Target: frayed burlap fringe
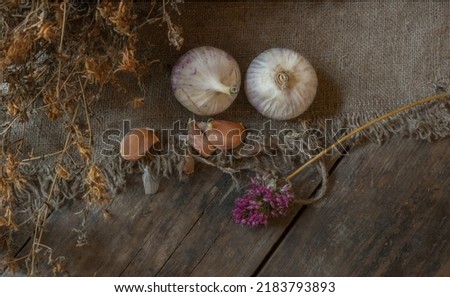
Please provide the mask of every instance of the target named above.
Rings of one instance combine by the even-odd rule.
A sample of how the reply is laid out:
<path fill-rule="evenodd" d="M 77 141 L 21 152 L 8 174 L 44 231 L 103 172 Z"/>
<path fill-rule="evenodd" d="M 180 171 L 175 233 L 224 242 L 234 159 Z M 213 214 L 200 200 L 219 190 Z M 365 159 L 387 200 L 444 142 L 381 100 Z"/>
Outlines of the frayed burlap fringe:
<path fill-rule="evenodd" d="M 262 133 L 248 132 L 244 143 L 253 142 L 253 148 L 249 150 L 245 144 L 231 153 L 219 152 L 207 158 L 192 154 L 196 161 L 214 167 L 229 175 L 233 182 L 225 197 L 240 188 L 240 171 L 269 171 L 281 177 L 286 175 L 347 133 L 381 115 L 371 114 L 356 115 L 352 114 L 330 121 L 319 119 L 312 121 L 301 121 L 292 126 L 282 137 L 264 137 Z M 20 174 L 28 181 L 22 188 L 13 188 L 17 210 L 33 218 L 27 222 L 33 226 L 38 224 L 39 212 L 45 204 L 50 211 L 60 208 L 67 200 L 84 198 L 89 187 L 86 179 L 88 168 L 78 168 L 78 174 L 71 174 L 68 179 L 58 178 L 50 199 L 48 197 L 51 191 L 55 169 L 45 159 L 37 162 L 20 166 Z M 334 153 L 345 154 L 349 146 L 365 141 L 381 143 L 393 135 L 397 135 L 421 140 L 434 141 L 450 136 L 450 97 L 439 101 L 422 105 L 383 121 L 379 122 L 360 132 L 343 146 L 337 148 Z M 125 188 L 127 177 L 133 174 L 143 173 L 146 169 L 154 178 L 166 178 L 175 175 L 181 180 L 189 178 L 182 171 L 186 159 L 183 153 L 189 149 L 183 141 L 173 140 L 177 143 L 167 143 L 169 150 L 164 154 L 149 154 L 134 162 L 123 160 L 118 153 L 98 158 L 95 163 L 104 175 L 104 180 L 110 196 L 114 197 L 120 190 Z M 322 181 L 314 197 L 297 197 L 296 202 L 305 205 L 316 203 L 327 193 L 328 171 L 322 159 L 315 166 Z M 86 220 L 90 207 L 88 200 L 85 208 L 79 212 L 80 218 L 80 225 L 71 227 L 78 235 L 77 245 L 87 244 Z M 77 173 L 77 169 L 69 167 L 70 171 Z"/>
<path fill-rule="evenodd" d="M 330 128 L 330 122 L 323 119 L 312 121 L 305 121 L 299 122 L 280 139 L 276 139 L 248 132 L 246 138 L 257 144 L 250 152 L 245 146 L 231 153 L 220 152 L 208 158 L 193 155 L 196 161 L 215 167 L 227 174 L 233 179 L 235 189 L 239 188 L 238 173 L 244 170 L 259 171 L 271 171 L 281 176 L 285 175 L 295 167 L 299 166 L 326 146 L 331 144 L 344 133 L 358 127 L 380 114 L 349 115 L 333 120 Z M 364 141 L 381 143 L 391 136 L 395 135 L 429 141 L 435 141 L 450 136 L 450 98 L 416 107 L 408 111 L 376 124 L 358 134 L 346 145 L 350 145 Z M 167 178 L 174 175 L 178 176 L 181 180 L 187 178 L 182 170 L 186 157 L 181 153 L 182 145 L 170 144 L 168 153 L 157 155 L 147 155 L 137 161 L 126 161 L 121 158 L 118 153 L 112 155 L 99 158 L 97 163 L 105 176 L 108 189 L 112 197 L 125 186 L 127 176 L 138 173 L 143 173 L 146 166 L 153 176 Z M 33 165 L 28 165 L 21 167 L 21 174 L 28 180 L 33 182 L 27 184 L 25 188 L 15 191 L 17 201 L 22 205 L 21 209 L 32 213 L 40 208 L 43 203 L 49 203 L 46 199 L 52 179 L 53 168 L 47 165 L 37 163 Z M 51 208 L 59 208 L 65 200 L 76 198 L 81 196 L 85 188 L 84 174 L 79 173 L 66 180 L 58 179 L 58 191 L 51 200 Z M 318 163 L 317 167 L 323 180 L 322 185 L 326 186 L 326 170 L 323 164 Z M 308 201 L 315 201 L 321 198 L 325 192 L 322 186 L 314 198 Z M 346 148 L 342 147 L 340 153 L 344 153 Z"/>

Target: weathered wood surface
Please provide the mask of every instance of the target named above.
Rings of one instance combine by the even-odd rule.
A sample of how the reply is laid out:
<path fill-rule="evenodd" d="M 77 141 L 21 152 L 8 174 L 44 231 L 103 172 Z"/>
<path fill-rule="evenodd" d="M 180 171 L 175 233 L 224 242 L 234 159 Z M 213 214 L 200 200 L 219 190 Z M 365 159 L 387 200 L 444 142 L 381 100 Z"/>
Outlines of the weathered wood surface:
<path fill-rule="evenodd" d="M 356 147 L 341 162 L 331 177 L 332 188 L 325 203 L 319 208 L 307 208 L 302 214 L 260 272 L 259 276 L 450 276 L 450 142 L 446 140 L 432 144 L 397 138 L 381 146 L 374 144 Z"/>
<path fill-rule="evenodd" d="M 198 171 L 186 182 L 180 182 L 175 178 L 162 181 L 160 189 L 157 194 L 150 196 L 144 195 L 139 175 L 130 179 L 125 190 L 114 199 L 109 208 L 113 216 L 111 221 L 104 221 L 101 215 L 96 213 L 90 215 L 87 222 L 89 246 L 75 247 L 77 233 L 69 231 L 79 225 L 80 218 L 72 214 L 82 207 L 80 203 L 75 203 L 53 213 L 48 221 L 46 234 L 43 243 L 53 248 L 53 256 L 67 256 L 65 268 L 72 276 L 120 276 L 189 275 L 196 269 L 194 274 L 207 275 L 249 275 L 256 270 L 265 256 L 295 216 L 299 207 L 294 208 L 289 216 L 280 220 L 271 228 L 248 229 L 234 224 L 231 220 L 231 211 L 236 193 L 232 193 L 227 197 L 223 197 L 229 190 L 232 182 L 229 176 L 213 168 L 198 165 Z M 298 190 L 299 196 L 308 197 L 320 183 L 320 179 L 313 167 L 297 180 L 303 185 Z M 208 268 L 210 262 L 219 261 L 220 269 Z M 340 156 L 335 156 L 326 162 L 330 168 Z M 23 251 L 30 250 L 28 244 Z M 224 248 L 228 256 L 223 256 Z"/>
<path fill-rule="evenodd" d="M 44 244 L 53 247 L 54 256 L 67 256 L 66 270 L 73 276 L 119 276 L 148 240 L 152 242 L 155 252 L 147 255 L 157 263 L 163 261 L 170 253 L 170 246 L 177 243 L 170 239 L 175 236 L 183 236 L 190 228 L 185 222 L 195 221 L 197 215 L 202 212 L 204 204 L 217 195 L 219 189 L 213 184 L 217 183 L 222 189 L 226 188 L 227 179 L 221 178 L 222 174 L 218 171 L 211 171 L 206 174 L 197 176 L 196 182 L 181 183 L 174 178 L 168 182 L 163 179 L 158 193 L 152 196 L 145 195 L 143 190 L 141 176 L 135 176 L 128 181 L 127 188 L 113 200 L 109 208 L 113 219 L 105 221 L 100 214 L 91 214 L 87 220 L 89 246 L 75 247 L 77 234 L 71 231 L 71 227 L 77 227 L 80 221 L 79 217 L 73 215 L 80 203 L 70 206 L 70 211 L 64 208 L 58 213 L 53 213 L 47 224 L 48 231 L 44 239 Z M 215 181 L 212 185 L 209 180 Z M 28 245 L 25 250 L 29 250 Z"/>
<path fill-rule="evenodd" d="M 273 222 L 274 224 L 269 228 L 249 228 L 238 225 L 231 221 L 230 215 L 234 196 L 221 203 L 212 203 L 197 223 L 161 269 L 157 276 L 248 276 L 253 274 L 274 245 L 295 217 L 301 206 L 294 206 L 288 216 Z M 315 168 L 311 168 L 296 180 L 295 190 L 299 197 L 309 197 L 318 186 L 321 181 Z M 325 163 L 329 169 L 341 156 L 336 155 Z M 125 275 L 135 275 L 139 268 L 132 265 Z M 144 268 L 150 263 L 143 263 Z"/>
<path fill-rule="evenodd" d="M 75 202 L 53 213 L 49 219 L 43 243 L 53 247 L 53 257 L 66 256 L 65 269 L 73 276 L 215 276 L 284 275 L 288 276 L 407 275 L 450 275 L 450 253 L 447 245 L 450 234 L 450 141 L 444 140 L 433 144 L 396 138 L 382 146 L 371 144 L 356 146 L 344 157 L 333 156 L 326 166 L 331 169 L 331 183 L 326 202 L 320 207 L 296 207 L 286 218 L 280 219 L 268 228 L 247 228 L 235 225 L 231 220 L 231 210 L 236 192 L 224 197 L 232 183 L 228 176 L 213 168 L 198 165 L 198 171 L 186 182 L 179 182 L 176 178 L 162 181 L 160 191 L 154 196 L 144 196 L 139 175 L 131 178 L 125 190 L 115 198 L 109 207 L 113 217 L 108 221 L 103 220 L 101 214 L 91 214 L 88 219 L 89 246 L 75 247 L 77 234 L 70 229 L 79 225 L 80 218 L 71 213 L 82 208 L 82 204 Z M 320 179 L 313 167 L 295 180 L 295 192 L 302 197 L 309 197 L 318 187 Z"/>

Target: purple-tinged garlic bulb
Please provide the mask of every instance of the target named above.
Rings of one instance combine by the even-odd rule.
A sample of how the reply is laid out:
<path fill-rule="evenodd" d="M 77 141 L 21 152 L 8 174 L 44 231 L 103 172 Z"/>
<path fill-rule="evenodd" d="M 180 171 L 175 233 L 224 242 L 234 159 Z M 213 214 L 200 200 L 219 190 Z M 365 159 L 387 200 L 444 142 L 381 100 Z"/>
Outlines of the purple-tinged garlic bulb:
<path fill-rule="evenodd" d="M 241 76 L 238 64 L 232 56 L 220 49 L 209 46 L 205 46 L 192 49 L 182 56 L 177 62 L 172 71 L 171 79 L 172 89 L 177 100 L 186 108 L 193 113 L 204 116 L 214 115 L 222 112 L 230 106 L 237 96 L 240 89 L 241 80 Z"/>
<path fill-rule="evenodd" d="M 248 100 L 260 113 L 269 118 L 279 120 L 286 120 L 294 118 L 306 111 L 313 101 L 316 93 L 318 82 L 317 76 L 315 71 L 311 64 L 302 56 L 298 53 L 292 50 L 283 48 L 272 48 L 263 52 L 252 61 L 246 73 L 245 90 Z"/>

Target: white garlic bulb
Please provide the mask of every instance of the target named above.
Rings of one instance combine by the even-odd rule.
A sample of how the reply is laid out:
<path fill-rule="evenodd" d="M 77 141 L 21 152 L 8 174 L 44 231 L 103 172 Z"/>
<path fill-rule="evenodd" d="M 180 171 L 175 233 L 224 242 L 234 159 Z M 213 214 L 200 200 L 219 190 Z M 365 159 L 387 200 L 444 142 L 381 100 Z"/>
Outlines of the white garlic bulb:
<path fill-rule="evenodd" d="M 273 48 L 263 52 L 252 61 L 246 73 L 245 90 L 249 102 L 262 114 L 267 117 L 278 120 L 286 120 L 294 118 L 298 116 L 306 110 L 312 103 L 316 93 L 318 82 L 317 76 L 315 71 L 311 64 L 302 56 L 293 50 L 282 48 Z"/>
<path fill-rule="evenodd" d="M 237 96 L 240 88 L 241 78 L 239 67 L 234 58 L 223 50 L 207 46 L 192 49 L 182 56 L 177 62 L 172 71 L 171 82 L 174 95 L 181 104 L 190 111 L 199 115 L 214 115 L 222 112 L 230 106 Z"/>

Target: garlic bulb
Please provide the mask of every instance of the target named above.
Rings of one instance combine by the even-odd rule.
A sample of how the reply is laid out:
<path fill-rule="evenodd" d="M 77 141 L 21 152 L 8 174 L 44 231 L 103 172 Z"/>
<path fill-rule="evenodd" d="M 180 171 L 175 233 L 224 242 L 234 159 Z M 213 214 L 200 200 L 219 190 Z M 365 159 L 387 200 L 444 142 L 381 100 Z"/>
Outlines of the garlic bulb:
<path fill-rule="evenodd" d="M 192 49 L 182 56 L 177 62 L 172 71 L 171 82 L 174 95 L 181 104 L 190 111 L 199 115 L 214 115 L 222 112 L 230 106 L 237 96 L 240 89 L 241 77 L 239 67 L 236 60 L 223 50 L 207 46 Z"/>
<path fill-rule="evenodd" d="M 302 56 L 296 52 L 285 48 L 273 48 L 263 52 L 252 61 L 246 73 L 245 90 L 248 99 L 253 106 L 262 114 L 267 117 L 278 120 L 286 120 L 294 118 L 298 116 L 306 110 L 311 104 L 316 94 L 318 82 L 316 72 L 308 61 Z"/>

